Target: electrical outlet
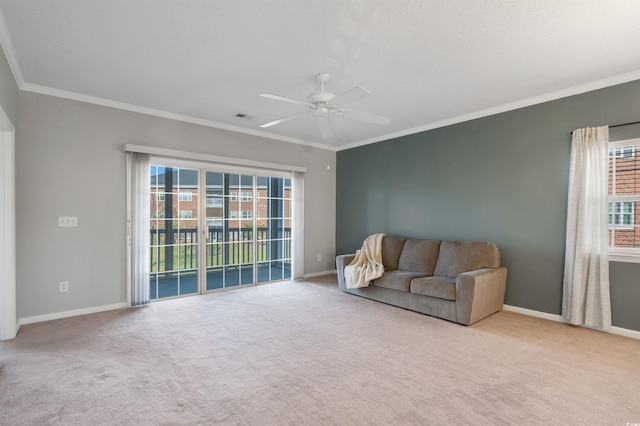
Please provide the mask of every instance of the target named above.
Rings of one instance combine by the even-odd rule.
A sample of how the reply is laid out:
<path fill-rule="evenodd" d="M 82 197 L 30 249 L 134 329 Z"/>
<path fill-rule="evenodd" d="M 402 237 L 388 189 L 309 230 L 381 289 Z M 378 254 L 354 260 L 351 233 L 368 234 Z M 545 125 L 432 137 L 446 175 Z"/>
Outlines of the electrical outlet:
<path fill-rule="evenodd" d="M 317 260 L 318 262 L 322 261 L 322 255 L 320 254 L 317 255 Z"/>
<path fill-rule="evenodd" d="M 68 292 L 69 288 L 69 282 L 65 281 L 61 282 L 59 282 L 59 292 Z"/>
<path fill-rule="evenodd" d="M 78 222 L 77 217 L 72 217 L 60 216 L 59 219 L 58 226 L 61 227 L 76 227 L 78 226 Z"/>

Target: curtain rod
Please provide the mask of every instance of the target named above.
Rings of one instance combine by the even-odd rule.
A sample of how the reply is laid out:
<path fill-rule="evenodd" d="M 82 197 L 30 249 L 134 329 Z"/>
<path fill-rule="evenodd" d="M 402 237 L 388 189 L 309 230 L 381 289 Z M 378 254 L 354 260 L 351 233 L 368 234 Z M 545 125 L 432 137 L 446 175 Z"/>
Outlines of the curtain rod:
<path fill-rule="evenodd" d="M 622 123 L 620 124 L 610 125 L 607 127 L 612 128 L 621 127 L 631 125 L 640 124 L 640 121 L 633 121 L 635 122 Z M 574 131 L 569 132 L 572 134 L 573 132 Z"/>
<path fill-rule="evenodd" d="M 637 124 L 640 124 L 640 121 L 635 121 L 633 122 L 623 123 L 614 125 L 610 125 L 609 128 L 620 127 Z"/>

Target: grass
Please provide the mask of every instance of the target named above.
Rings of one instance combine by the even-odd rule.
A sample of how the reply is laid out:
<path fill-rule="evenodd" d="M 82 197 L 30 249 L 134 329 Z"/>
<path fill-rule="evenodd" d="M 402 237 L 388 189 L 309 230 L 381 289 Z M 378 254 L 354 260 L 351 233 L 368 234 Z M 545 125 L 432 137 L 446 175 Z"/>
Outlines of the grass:
<path fill-rule="evenodd" d="M 162 272 L 170 270 L 178 270 L 193 269 L 197 268 L 197 244 L 181 244 L 173 246 L 173 257 L 171 265 L 166 265 L 166 255 L 165 246 L 151 246 L 151 272 Z M 207 244 L 207 267 L 212 267 L 230 265 L 245 263 L 253 263 L 253 243 L 242 244 L 238 243 L 215 243 L 211 244 Z M 257 262 L 261 262 L 271 260 L 268 255 L 268 250 L 267 243 L 263 243 L 258 245 L 257 254 Z M 285 240 L 285 253 L 290 253 L 290 246 Z M 165 266 L 169 266 L 168 270 Z"/>

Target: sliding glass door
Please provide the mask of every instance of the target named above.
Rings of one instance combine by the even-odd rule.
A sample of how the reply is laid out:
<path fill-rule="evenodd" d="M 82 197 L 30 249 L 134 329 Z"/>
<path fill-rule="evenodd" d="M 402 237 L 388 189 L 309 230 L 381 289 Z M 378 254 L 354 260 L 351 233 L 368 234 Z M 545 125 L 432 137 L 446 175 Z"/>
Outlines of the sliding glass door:
<path fill-rule="evenodd" d="M 205 171 L 206 187 L 206 290 L 212 290 L 262 282 L 286 279 L 291 279 L 291 179 Z"/>
<path fill-rule="evenodd" d="M 254 283 L 254 203 L 254 176 L 205 171 L 207 201 L 206 218 L 207 239 L 206 244 L 206 290 L 212 290 Z"/>
<path fill-rule="evenodd" d="M 271 281 L 291 278 L 291 250 L 292 244 L 291 223 L 292 219 L 291 210 L 291 179 L 281 179 L 262 176 L 257 178 L 257 187 L 259 196 L 257 206 L 261 218 L 257 220 L 257 243 L 258 247 L 257 272 L 257 282 Z"/>
<path fill-rule="evenodd" d="M 185 168 L 151 165 L 151 270 L 150 289 L 151 299 L 177 296 L 291 278 L 292 251 L 291 214 L 292 198 L 290 178 L 224 172 L 198 168 Z"/>
<path fill-rule="evenodd" d="M 199 293 L 198 278 L 198 220 L 199 216 L 198 199 L 198 170 L 183 168 L 151 165 L 150 215 L 150 230 L 151 234 L 150 253 L 151 258 L 150 291 L 150 298 L 155 299 L 195 293 Z"/>

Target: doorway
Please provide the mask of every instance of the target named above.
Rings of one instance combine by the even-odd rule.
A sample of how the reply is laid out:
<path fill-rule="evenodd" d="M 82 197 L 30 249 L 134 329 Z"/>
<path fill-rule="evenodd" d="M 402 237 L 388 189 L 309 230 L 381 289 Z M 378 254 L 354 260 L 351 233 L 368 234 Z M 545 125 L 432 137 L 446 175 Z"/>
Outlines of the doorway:
<path fill-rule="evenodd" d="M 150 185 L 150 224 L 151 240 L 149 249 L 151 269 L 149 286 L 151 300 L 201 293 L 248 285 L 292 278 L 292 190 L 290 177 L 262 175 L 256 174 L 152 163 Z"/>

